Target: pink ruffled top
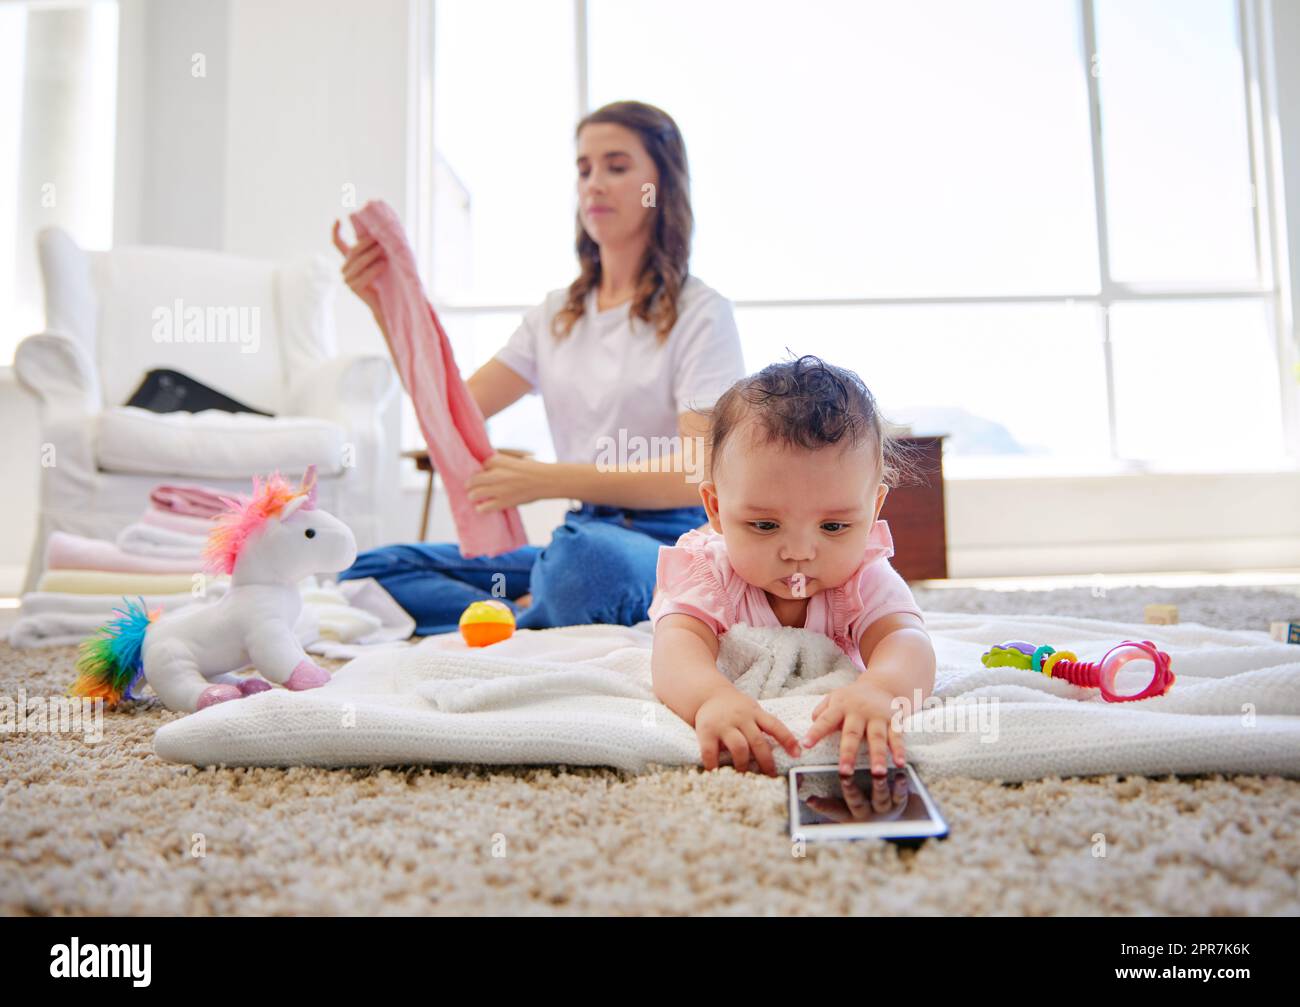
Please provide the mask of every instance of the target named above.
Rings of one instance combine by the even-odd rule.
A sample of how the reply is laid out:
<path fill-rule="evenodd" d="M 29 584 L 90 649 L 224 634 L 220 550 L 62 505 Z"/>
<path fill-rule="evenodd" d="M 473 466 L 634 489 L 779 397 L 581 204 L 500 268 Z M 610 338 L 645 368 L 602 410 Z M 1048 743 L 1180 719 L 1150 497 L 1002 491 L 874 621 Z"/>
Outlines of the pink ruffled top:
<path fill-rule="evenodd" d="M 694 529 L 682 535 L 674 547 L 660 547 L 657 568 L 657 592 L 648 614 L 654 623 L 667 614 L 682 613 L 699 619 L 720 636 L 738 622 L 758 627 L 781 627 L 764 590 L 741 579 L 730 565 L 724 537 L 710 529 Z M 886 615 L 907 612 L 923 617 L 909 588 L 887 560 L 894 552 L 892 536 L 886 522 L 877 520 L 868 538 L 863 562 L 844 584 L 809 597 L 804 627 L 829 636 L 864 671 L 859 642 L 873 623 Z"/>

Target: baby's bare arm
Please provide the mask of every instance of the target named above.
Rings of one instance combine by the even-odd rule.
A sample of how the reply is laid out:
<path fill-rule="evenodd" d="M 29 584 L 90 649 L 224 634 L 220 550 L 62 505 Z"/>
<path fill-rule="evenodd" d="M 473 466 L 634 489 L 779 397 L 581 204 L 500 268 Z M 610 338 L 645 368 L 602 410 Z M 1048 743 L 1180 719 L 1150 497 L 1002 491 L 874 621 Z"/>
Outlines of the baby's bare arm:
<path fill-rule="evenodd" d="M 652 675 L 655 694 L 666 705 L 693 726 L 697 711 L 704 702 L 719 692 L 735 688 L 718 669 L 716 660 L 719 649 L 718 638 L 703 622 L 689 615 L 674 613 L 665 616 L 656 622 L 652 653 Z"/>
<path fill-rule="evenodd" d="M 703 622 L 680 612 L 662 617 L 656 624 L 652 658 L 652 673 L 656 697 L 697 730 L 703 765 L 710 770 L 718 768 L 720 745 L 725 745 L 737 770 L 745 773 L 752 760 L 767 774 L 776 776 L 775 760 L 764 734 L 772 735 L 794 757 L 800 753 L 798 743 L 787 726 L 739 690 L 717 669 L 718 638 Z"/>
<path fill-rule="evenodd" d="M 860 641 L 860 652 L 867 670 L 862 676 L 891 691 L 896 696 L 912 701 L 918 690 L 922 701 L 933 692 L 937 668 L 937 660 L 932 644 L 921 619 L 909 613 L 898 613 L 883 617 L 871 625 Z"/>

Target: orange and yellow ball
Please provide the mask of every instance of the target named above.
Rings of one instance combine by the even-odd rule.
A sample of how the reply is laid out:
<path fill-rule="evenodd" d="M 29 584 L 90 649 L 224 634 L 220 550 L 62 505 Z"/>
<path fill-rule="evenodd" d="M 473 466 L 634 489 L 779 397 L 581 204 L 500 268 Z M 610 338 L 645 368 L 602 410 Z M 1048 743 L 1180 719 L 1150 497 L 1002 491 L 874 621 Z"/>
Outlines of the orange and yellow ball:
<path fill-rule="evenodd" d="M 511 637 L 515 630 L 515 619 L 512 610 L 504 602 L 493 600 L 470 603 L 459 620 L 459 629 L 469 647 L 485 647 Z"/>

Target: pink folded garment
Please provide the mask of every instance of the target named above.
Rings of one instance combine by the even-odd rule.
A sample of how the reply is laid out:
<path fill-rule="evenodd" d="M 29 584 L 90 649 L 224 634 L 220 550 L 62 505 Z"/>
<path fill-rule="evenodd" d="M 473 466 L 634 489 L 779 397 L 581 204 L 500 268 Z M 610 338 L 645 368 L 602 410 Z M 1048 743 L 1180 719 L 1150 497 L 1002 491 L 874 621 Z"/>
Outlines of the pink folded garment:
<path fill-rule="evenodd" d="M 181 485 L 163 484 L 155 487 L 150 494 L 150 500 L 158 509 L 169 512 L 210 518 L 221 514 L 226 508 L 220 497 L 220 491 L 200 485 Z"/>
<path fill-rule="evenodd" d="M 494 556 L 527 545 L 527 537 L 517 508 L 479 513 L 467 496 L 466 482 L 493 452 L 481 412 L 460 375 L 445 331 L 423 292 L 413 256 L 395 212 L 384 201 L 372 200 L 350 217 L 359 239 L 371 234 L 385 252 L 389 264 L 374 284 L 386 324 L 390 349 L 405 388 L 413 402 L 430 457 L 445 486 L 463 557 Z"/>
<path fill-rule="evenodd" d="M 206 537 L 215 527 L 214 519 L 210 517 L 202 517 L 159 509 L 151 502 L 142 515 L 141 522 L 148 525 L 183 534 Z"/>
<path fill-rule="evenodd" d="M 131 554 L 124 551 L 114 543 L 54 530 L 47 539 L 45 559 L 46 569 L 66 569 L 149 574 L 193 573 L 203 570 L 201 561 Z"/>

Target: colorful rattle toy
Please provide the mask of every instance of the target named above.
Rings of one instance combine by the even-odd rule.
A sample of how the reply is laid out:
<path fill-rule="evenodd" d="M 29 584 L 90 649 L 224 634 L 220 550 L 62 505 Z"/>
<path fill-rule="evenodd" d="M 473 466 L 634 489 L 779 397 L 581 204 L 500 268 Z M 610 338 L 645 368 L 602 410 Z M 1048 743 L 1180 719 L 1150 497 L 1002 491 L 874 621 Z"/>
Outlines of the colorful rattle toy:
<path fill-rule="evenodd" d="M 1060 678 L 1080 687 L 1099 688 L 1104 699 L 1109 702 L 1134 701 L 1165 694 L 1174 684 L 1175 677 L 1171 670 L 1171 658 L 1151 641 L 1125 641 L 1110 649 L 1099 662 L 1080 662 L 1076 654 L 1069 651 L 1058 652 L 1048 644 L 1037 647 L 1025 641 L 1010 641 L 993 647 L 980 658 L 985 667 L 1015 667 L 1040 672 L 1050 677 Z M 1117 687 L 1117 676 L 1125 666 L 1135 661 L 1151 665 L 1150 679 L 1145 673 L 1137 675 L 1139 666 L 1126 672 L 1123 687 Z M 1136 689 L 1144 682 L 1146 688 Z"/>
<path fill-rule="evenodd" d="M 515 630 L 515 619 L 512 610 L 500 600 L 472 602 L 464 612 L 459 621 L 460 631 L 467 644 L 471 647 L 484 647 L 504 640 L 512 636 Z"/>

